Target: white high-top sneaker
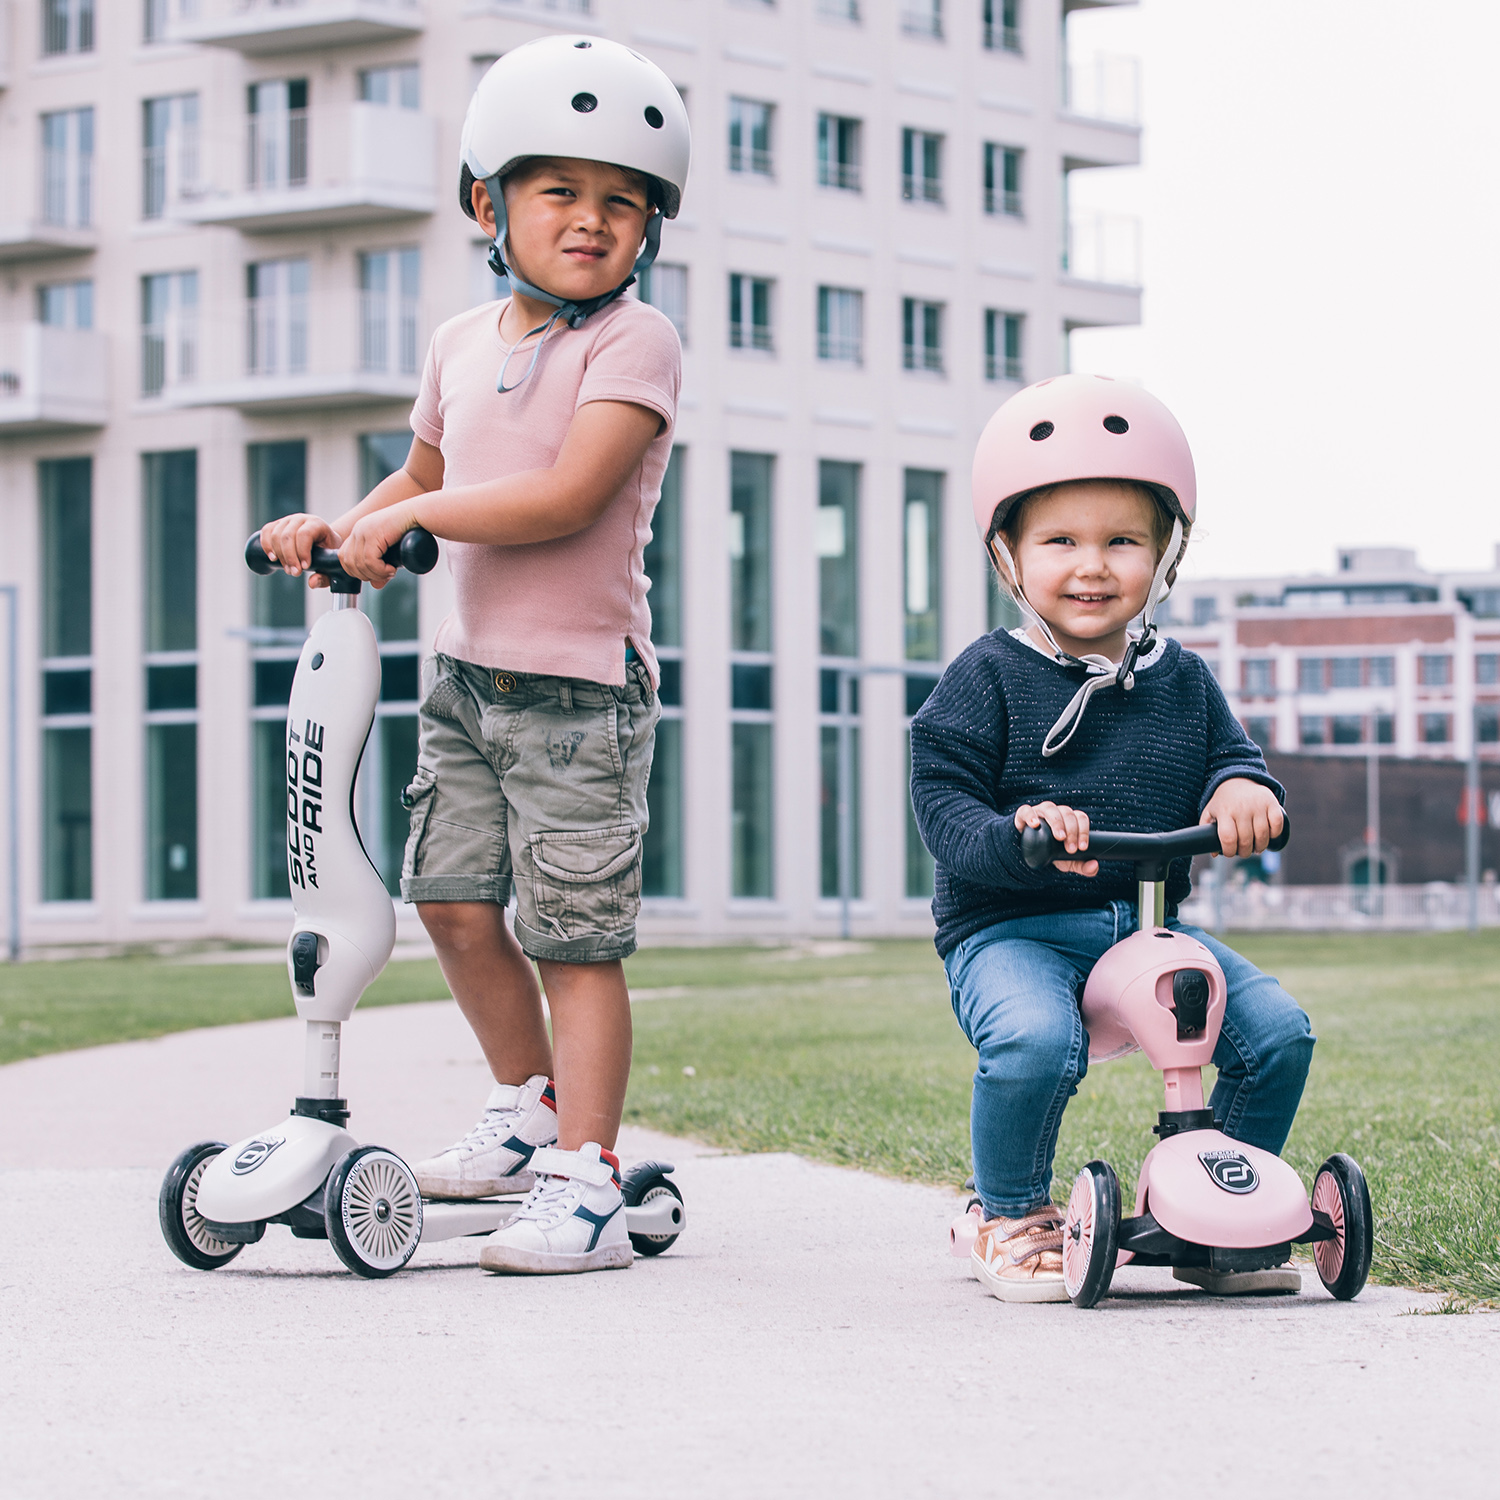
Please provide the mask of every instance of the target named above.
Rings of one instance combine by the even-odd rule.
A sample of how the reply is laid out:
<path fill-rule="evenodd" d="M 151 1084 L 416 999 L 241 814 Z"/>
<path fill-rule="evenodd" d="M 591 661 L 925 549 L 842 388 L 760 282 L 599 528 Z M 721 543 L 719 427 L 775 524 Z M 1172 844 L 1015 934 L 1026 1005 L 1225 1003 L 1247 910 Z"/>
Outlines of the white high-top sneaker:
<path fill-rule="evenodd" d="M 529 1192 L 536 1178 L 530 1165 L 534 1152 L 557 1141 L 557 1122 L 554 1084 L 543 1075 L 534 1075 L 522 1086 L 498 1084 L 490 1091 L 483 1117 L 464 1138 L 436 1156 L 412 1165 L 423 1197 L 466 1200 Z"/>
<path fill-rule="evenodd" d="M 635 1255 L 629 1239 L 617 1156 L 588 1142 L 576 1152 L 550 1147 L 537 1150 L 530 1163 L 536 1175 L 535 1186 L 514 1217 L 489 1237 L 480 1251 L 479 1265 L 486 1270 L 542 1274 L 570 1273 L 631 1266 Z"/>

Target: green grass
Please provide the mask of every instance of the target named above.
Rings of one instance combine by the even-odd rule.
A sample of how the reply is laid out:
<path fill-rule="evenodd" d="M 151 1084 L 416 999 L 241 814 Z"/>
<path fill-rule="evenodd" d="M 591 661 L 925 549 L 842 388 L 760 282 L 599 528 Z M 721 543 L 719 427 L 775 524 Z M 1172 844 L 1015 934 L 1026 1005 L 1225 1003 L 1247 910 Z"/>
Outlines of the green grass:
<path fill-rule="evenodd" d="M 633 988 L 650 994 L 636 1005 L 636 1054 L 627 1120 L 740 1150 L 785 1150 L 900 1177 L 957 1186 L 969 1172 L 968 1107 L 973 1055 L 952 1018 L 942 971 L 929 943 L 889 942 L 835 957 L 766 948 L 645 950 L 628 963 Z M 1239 936 L 1235 946 L 1282 982 L 1308 1009 L 1320 1038 L 1307 1091 L 1286 1154 L 1308 1180 L 1328 1151 L 1348 1149 L 1369 1174 L 1377 1221 L 1376 1278 L 1447 1293 L 1461 1305 L 1500 1303 L 1500 1010 L 1500 932 L 1479 934 Z M 273 966 L 187 966 L 149 957 L 0 967 L 0 1061 L 198 1026 L 289 1014 L 285 972 Z M 1156 1077 L 1139 1056 L 1094 1069 L 1065 1115 L 1056 1164 L 1060 1186 L 1092 1155 L 1113 1160 L 1130 1195 L 1134 1170 L 1150 1146 L 1160 1095 Z M 362 1003 L 381 1004 L 436 998 L 446 993 L 434 963 L 391 965 Z"/>

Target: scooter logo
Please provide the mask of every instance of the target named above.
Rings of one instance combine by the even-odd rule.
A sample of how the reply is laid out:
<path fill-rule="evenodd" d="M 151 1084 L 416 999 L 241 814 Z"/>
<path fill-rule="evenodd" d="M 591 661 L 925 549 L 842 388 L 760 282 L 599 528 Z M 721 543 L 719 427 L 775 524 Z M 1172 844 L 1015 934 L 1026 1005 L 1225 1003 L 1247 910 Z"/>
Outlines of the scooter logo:
<path fill-rule="evenodd" d="M 1255 1191 L 1259 1184 L 1258 1174 L 1250 1161 L 1241 1153 L 1230 1149 L 1199 1152 L 1199 1158 L 1213 1180 L 1222 1189 L 1233 1194 L 1242 1195 Z"/>
<path fill-rule="evenodd" d="M 284 1142 L 284 1138 L 275 1140 L 261 1139 L 252 1140 L 238 1153 L 231 1166 L 232 1173 L 236 1175 L 246 1175 L 260 1167 Z"/>

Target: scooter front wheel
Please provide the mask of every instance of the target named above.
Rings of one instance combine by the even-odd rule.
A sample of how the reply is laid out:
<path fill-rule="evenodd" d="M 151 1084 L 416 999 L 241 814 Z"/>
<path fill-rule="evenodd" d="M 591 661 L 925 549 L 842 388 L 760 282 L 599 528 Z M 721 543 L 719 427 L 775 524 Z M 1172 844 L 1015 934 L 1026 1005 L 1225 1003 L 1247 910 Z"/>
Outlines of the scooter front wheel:
<path fill-rule="evenodd" d="M 1326 1289 L 1338 1300 L 1353 1300 L 1365 1286 L 1373 1250 L 1373 1217 L 1366 1178 L 1357 1163 L 1345 1153 L 1334 1153 L 1324 1162 L 1315 1179 L 1311 1202 L 1313 1209 L 1328 1215 L 1336 1231 L 1335 1238 L 1314 1242 L 1313 1253 L 1318 1274 Z"/>
<path fill-rule="evenodd" d="M 186 1265 L 198 1270 L 213 1270 L 225 1265 L 244 1248 L 238 1243 L 220 1240 L 210 1233 L 196 1206 L 199 1184 L 210 1162 L 225 1150 L 225 1143 L 209 1141 L 190 1146 L 175 1159 L 164 1177 L 159 1194 L 159 1221 L 164 1237 L 174 1254 Z"/>
<path fill-rule="evenodd" d="M 360 1276 L 373 1279 L 385 1278 L 402 1269 L 410 1260 L 421 1240 L 423 1216 L 420 1190 L 413 1173 L 401 1158 L 385 1148 L 362 1146 L 348 1152 L 334 1165 L 326 1184 L 324 1206 L 328 1239 L 345 1267 Z"/>
<path fill-rule="evenodd" d="M 1116 1174 L 1109 1164 L 1097 1160 L 1089 1162 L 1077 1176 L 1069 1199 L 1063 1233 L 1063 1282 L 1070 1299 L 1080 1308 L 1092 1308 L 1108 1291 L 1117 1262 L 1120 1215 L 1120 1189 Z"/>

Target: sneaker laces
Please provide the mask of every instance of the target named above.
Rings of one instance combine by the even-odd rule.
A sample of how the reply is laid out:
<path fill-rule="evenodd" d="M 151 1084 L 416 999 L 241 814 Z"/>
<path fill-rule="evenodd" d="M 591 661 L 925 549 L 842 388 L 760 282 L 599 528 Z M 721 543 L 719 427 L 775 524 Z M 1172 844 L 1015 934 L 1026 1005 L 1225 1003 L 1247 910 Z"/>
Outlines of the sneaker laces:
<path fill-rule="evenodd" d="M 515 1128 L 527 1112 L 519 1106 L 511 1105 L 488 1108 L 484 1115 L 463 1138 L 448 1148 L 448 1152 L 466 1152 L 475 1153 L 496 1143 L 499 1136 L 513 1134 Z"/>
<path fill-rule="evenodd" d="M 554 1228 L 572 1214 L 582 1193 L 573 1190 L 586 1185 L 576 1184 L 574 1179 L 559 1175 L 541 1174 L 536 1179 L 530 1192 L 513 1217 L 512 1222 L 524 1220 L 534 1221 L 543 1229 Z"/>

